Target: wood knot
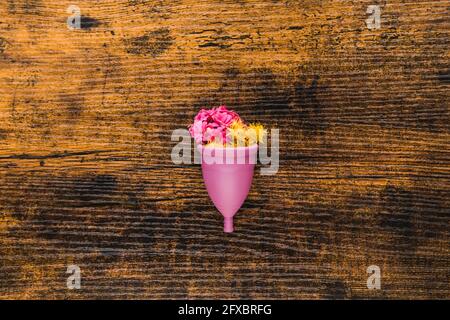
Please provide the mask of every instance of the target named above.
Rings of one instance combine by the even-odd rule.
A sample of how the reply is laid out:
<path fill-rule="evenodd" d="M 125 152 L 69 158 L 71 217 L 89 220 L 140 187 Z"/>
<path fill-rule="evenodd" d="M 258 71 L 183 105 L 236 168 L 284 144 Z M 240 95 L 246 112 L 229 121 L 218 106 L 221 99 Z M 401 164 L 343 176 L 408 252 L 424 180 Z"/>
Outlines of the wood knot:
<path fill-rule="evenodd" d="M 154 31 L 148 32 L 141 36 L 128 39 L 124 40 L 128 53 L 139 55 L 143 55 L 155 57 L 159 56 L 165 52 L 172 44 L 174 39 L 170 36 L 170 30 L 167 28 L 161 28 Z"/>

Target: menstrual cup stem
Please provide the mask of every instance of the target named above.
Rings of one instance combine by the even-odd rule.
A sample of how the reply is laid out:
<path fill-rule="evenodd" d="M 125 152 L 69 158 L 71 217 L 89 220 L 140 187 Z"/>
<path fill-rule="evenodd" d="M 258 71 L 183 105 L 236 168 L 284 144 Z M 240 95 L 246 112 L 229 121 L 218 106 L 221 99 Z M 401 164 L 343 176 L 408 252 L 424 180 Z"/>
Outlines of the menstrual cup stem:
<path fill-rule="evenodd" d="M 234 231 L 233 224 L 233 218 L 231 217 L 225 217 L 224 220 L 224 232 L 229 233 L 233 232 Z"/>

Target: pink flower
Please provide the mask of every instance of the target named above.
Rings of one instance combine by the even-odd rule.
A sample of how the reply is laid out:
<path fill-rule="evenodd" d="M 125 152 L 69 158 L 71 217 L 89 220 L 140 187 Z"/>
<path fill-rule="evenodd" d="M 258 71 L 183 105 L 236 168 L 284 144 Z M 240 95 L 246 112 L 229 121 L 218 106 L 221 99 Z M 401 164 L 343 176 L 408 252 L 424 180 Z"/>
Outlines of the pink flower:
<path fill-rule="evenodd" d="M 211 116 L 215 122 L 223 126 L 228 127 L 235 121 L 240 120 L 240 118 L 238 114 L 233 111 L 227 109 L 226 106 L 221 106 L 217 108 L 212 110 L 213 111 Z"/>
<path fill-rule="evenodd" d="M 224 131 L 222 127 L 215 127 L 217 128 L 211 127 L 207 127 L 204 133 L 204 141 L 207 142 L 211 142 L 222 143 L 223 141 L 223 131 Z"/>
<path fill-rule="evenodd" d="M 210 115 L 211 111 L 209 110 L 201 109 L 198 113 L 194 119 L 196 121 L 205 121 Z"/>
<path fill-rule="evenodd" d="M 191 135 L 195 140 L 197 144 L 202 144 L 203 140 L 203 134 L 206 128 L 206 122 L 200 121 L 195 121 L 193 125 L 190 126 L 189 131 Z"/>
<path fill-rule="evenodd" d="M 211 142 L 222 143 L 226 141 L 227 130 L 234 121 L 241 121 L 239 115 L 235 112 L 231 110 L 228 110 L 226 106 L 221 106 L 209 110 L 201 109 L 194 119 L 194 123 L 189 128 L 190 134 L 198 144 L 205 144 Z"/>

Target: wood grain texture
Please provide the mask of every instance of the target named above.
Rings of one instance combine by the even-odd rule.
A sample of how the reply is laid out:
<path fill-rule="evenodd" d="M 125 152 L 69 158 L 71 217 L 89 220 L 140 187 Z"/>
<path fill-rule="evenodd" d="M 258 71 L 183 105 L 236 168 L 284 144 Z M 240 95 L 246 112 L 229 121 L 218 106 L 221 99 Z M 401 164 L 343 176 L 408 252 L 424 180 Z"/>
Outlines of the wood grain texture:
<path fill-rule="evenodd" d="M 0 299 L 156 298 L 316 298 L 448 298 L 450 291 L 449 216 L 450 210 L 449 1 L 225 0 L 107 0 L 103 1 L 9 0 L 0 2 Z M 236 219 L 236 233 L 223 235 L 221 218 L 206 195 L 198 165 L 174 165 L 170 159 L 172 129 L 185 128 L 201 106 L 230 105 L 245 118 L 281 130 L 280 171 L 274 176 L 256 175 L 251 193 Z M 67 290 L 65 268 L 72 263 L 82 267 L 82 290 Z M 369 30 L 365 25 L 367 5 L 379 4 L 382 11 L 381 29 Z M 382 271 L 382 290 L 368 290 L 366 268 L 375 263 Z M 82 30 L 69 30 L 66 25 L 68 5 L 78 5 L 82 13 Z"/>

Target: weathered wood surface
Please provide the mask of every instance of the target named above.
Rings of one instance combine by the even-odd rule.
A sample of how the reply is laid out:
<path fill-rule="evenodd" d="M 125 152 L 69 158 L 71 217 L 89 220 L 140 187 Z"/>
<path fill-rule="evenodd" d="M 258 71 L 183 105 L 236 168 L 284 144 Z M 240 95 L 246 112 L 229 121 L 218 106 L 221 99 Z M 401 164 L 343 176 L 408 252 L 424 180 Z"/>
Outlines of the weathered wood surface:
<path fill-rule="evenodd" d="M 59 1 L 42 0 L 2 0 L 0 7 L 0 298 L 433 298 L 449 298 L 450 131 L 449 126 L 449 1 L 384 1 L 158 0 Z M 171 163 L 171 131 L 186 126 L 199 108 L 223 103 L 230 105 L 248 120 L 256 120 L 281 131 L 280 170 L 276 176 L 256 175 L 251 194 L 236 218 L 236 233 L 223 235 L 221 218 L 207 197 L 198 165 L 178 166 Z M 73 262 L 82 268 L 82 289 L 70 291 L 66 286 L 66 267 Z M 369 30 L 365 25 L 367 5 L 378 4 L 382 10 L 380 30 Z M 366 268 L 374 263 L 382 269 L 382 290 L 368 290 Z M 83 15 L 81 31 L 67 29 L 68 5 L 77 4 Z"/>

